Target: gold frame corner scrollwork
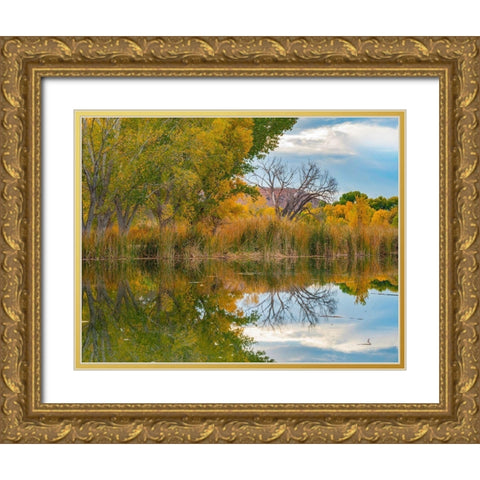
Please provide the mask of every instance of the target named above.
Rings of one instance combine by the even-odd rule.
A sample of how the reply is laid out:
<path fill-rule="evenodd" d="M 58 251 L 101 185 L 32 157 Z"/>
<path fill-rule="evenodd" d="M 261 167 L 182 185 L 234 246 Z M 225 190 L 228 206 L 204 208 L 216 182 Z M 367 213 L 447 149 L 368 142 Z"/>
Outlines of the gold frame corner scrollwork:
<path fill-rule="evenodd" d="M 479 267 L 478 200 L 480 141 L 478 121 L 480 105 L 479 83 L 480 71 L 480 37 L 165 37 L 1 37 L 0 42 L 0 302 L 0 441 L 7 443 L 158 442 L 174 443 L 191 442 L 219 443 L 236 442 L 322 443 L 327 442 L 374 443 L 480 443 L 479 380 L 480 343 L 478 339 L 480 271 Z M 224 76 L 437 77 L 440 82 L 440 351 L 440 403 L 430 404 L 43 404 L 40 399 L 40 97 L 40 79 L 53 76 Z"/>

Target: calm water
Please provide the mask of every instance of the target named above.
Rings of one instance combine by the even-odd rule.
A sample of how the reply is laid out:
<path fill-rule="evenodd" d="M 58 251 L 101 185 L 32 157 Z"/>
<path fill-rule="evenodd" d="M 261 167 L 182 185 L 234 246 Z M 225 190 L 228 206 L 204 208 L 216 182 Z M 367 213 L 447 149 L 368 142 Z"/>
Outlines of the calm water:
<path fill-rule="evenodd" d="M 84 362 L 274 362 L 355 363 L 398 362 L 399 323 L 398 316 L 398 280 L 396 259 L 386 263 L 342 260 L 334 262 L 311 258 L 268 262 L 211 260 L 198 262 L 142 262 L 123 264 L 83 263 L 82 344 L 82 358 Z"/>

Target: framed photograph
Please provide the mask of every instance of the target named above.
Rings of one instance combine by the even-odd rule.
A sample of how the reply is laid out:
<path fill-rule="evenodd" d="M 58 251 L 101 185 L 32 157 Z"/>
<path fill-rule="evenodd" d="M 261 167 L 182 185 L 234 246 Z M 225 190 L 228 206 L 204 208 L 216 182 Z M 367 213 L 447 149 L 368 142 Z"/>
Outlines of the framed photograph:
<path fill-rule="evenodd" d="M 478 219 L 474 209 L 478 193 L 478 38 L 188 37 L 142 37 L 1 38 L 1 229 L 1 438 L 3 442 L 327 443 L 479 442 L 478 404 Z"/>
<path fill-rule="evenodd" d="M 404 368 L 404 289 L 398 287 L 403 275 L 403 224 L 404 112 L 247 111 L 152 112 L 76 111 L 76 207 L 76 292 L 76 368 L 234 368 L 238 367 L 285 368 Z"/>

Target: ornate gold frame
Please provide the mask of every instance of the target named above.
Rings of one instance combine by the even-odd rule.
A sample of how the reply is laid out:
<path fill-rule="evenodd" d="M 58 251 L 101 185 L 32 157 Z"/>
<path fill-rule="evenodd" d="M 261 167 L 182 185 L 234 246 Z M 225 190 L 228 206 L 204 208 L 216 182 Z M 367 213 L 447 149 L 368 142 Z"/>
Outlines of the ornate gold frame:
<path fill-rule="evenodd" d="M 342 442 L 361 443 L 432 442 L 476 443 L 480 442 L 478 309 L 479 247 L 477 210 L 479 171 L 477 164 L 480 152 L 478 123 L 480 62 L 478 37 L 432 38 L 331 38 L 321 37 L 299 38 L 226 37 L 218 38 L 106 38 L 22 38 L 0 38 L 1 110 L 0 142 L 2 163 L 0 169 L 1 190 L 0 283 L 1 292 L 0 361 L 0 439 L 4 442 L 44 443 L 66 442 L 211 442 Z M 40 307 L 40 134 L 41 103 L 40 90 L 41 78 L 70 76 L 225 76 L 434 77 L 440 80 L 440 320 L 440 402 L 436 404 L 45 404 L 40 399 L 41 340 Z"/>

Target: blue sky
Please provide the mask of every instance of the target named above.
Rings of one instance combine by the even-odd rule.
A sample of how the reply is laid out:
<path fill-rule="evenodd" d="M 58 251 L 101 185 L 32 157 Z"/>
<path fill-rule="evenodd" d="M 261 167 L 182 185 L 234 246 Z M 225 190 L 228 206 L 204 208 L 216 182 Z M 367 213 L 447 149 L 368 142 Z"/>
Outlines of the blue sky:
<path fill-rule="evenodd" d="M 388 198 L 398 195 L 399 122 L 398 117 L 300 117 L 291 131 L 287 132 L 281 137 L 277 149 L 268 156 L 278 158 L 294 168 L 310 160 L 327 170 L 338 182 L 339 195 L 346 192 L 356 190 L 362 191 L 372 198 L 382 195 Z"/>
<path fill-rule="evenodd" d="M 355 296 L 344 293 L 335 284 L 323 288 L 329 288 L 336 301 L 336 307 L 332 317 L 323 319 L 320 314 L 318 324 L 313 326 L 294 320 L 301 317 L 300 306 L 294 302 L 289 303 L 290 320 L 280 325 L 262 325 L 260 316 L 260 325 L 244 327 L 245 334 L 255 339 L 255 349 L 264 351 L 278 362 L 362 363 L 397 363 L 399 359 L 398 354 L 398 295 L 391 292 L 380 292 L 371 288 L 365 304 L 355 303 Z M 243 300 L 238 303 L 239 307 L 250 313 L 255 310 L 255 304 L 248 304 L 249 297 L 247 293 Z M 279 298 L 288 304 L 290 297 L 289 292 L 281 292 L 273 300 L 278 309 Z M 269 294 L 259 294 L 258 303 L 266 298 Z M 364 345 L 370 338 L 371 345 Z M 315 290 L 315 286 L 309 288 Z"/>

